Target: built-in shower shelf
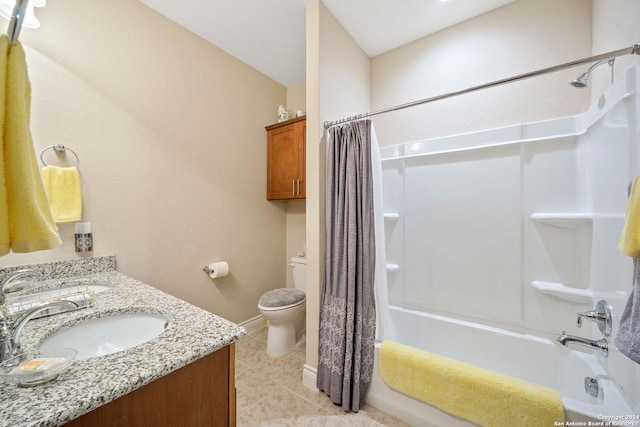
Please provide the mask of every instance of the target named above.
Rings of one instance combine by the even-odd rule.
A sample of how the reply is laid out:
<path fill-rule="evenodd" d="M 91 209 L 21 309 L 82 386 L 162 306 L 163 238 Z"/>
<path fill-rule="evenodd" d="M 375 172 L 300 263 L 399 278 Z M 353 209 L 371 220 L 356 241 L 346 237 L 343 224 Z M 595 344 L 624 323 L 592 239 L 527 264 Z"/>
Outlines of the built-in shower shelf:
<path fill-rule="evenodd" d="M 561 228 L 578 229 L 591 227 L 594 220 L 624 220 L 624 214 L 620 213 L 533 213 L 531 216 L 531 220 L 535 222 Z"/>
<path fill-rule="evenodd" d="M 388 272 L 395 272 L 399 270 L 399 265 L 397 264 L 392 263 L 388 263 L 385 265 L 387 273 Z"/>
<path fill-rule="evenodd" d="M 387 221 L 397 221 L 400 217 L 399 213 L 384 213 L 384 220 Z"/>
<path fill-rule="evenodd" d="M 583 304 L 592 304 L 594 299 L 592 290 L 586 289 L 579 289 L 566 286 L 560 283 L 539 281 L 532 281 L 531 286 L 539 292 L 543 294 L 550 295 L 571 302 Z"/>
<path fill-rule="evenodd" d="M 533 213 L 531 216 L 532 221 L 539 223 L 561 228 L 567 228 L 574 229 L 591 227 L 592 223 L 593 215 L 586 213 Z"/>

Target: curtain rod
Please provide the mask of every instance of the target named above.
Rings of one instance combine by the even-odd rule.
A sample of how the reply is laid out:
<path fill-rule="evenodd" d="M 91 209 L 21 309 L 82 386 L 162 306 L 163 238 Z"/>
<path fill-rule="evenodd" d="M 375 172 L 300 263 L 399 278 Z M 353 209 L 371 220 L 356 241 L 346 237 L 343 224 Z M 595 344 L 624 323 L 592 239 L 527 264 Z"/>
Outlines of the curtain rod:
<path fill-rule="evenodd" d="M 493 87 L 500 85 L 517 81 L 524 79 L 559 71 L 568 68 L 585 63 L 598 61 L 625 55 L 640 54 L 640 42 L 629 47 L 597 55 L 534 71 L 499 80 L 484 84 L 436 96 L 415 101 L 371 112 L 349 117 L 334 121 L 324 123 L 325 130 L 335 125 L 359 119 L 399 110 L 465 94 L 476 91 Z"/>

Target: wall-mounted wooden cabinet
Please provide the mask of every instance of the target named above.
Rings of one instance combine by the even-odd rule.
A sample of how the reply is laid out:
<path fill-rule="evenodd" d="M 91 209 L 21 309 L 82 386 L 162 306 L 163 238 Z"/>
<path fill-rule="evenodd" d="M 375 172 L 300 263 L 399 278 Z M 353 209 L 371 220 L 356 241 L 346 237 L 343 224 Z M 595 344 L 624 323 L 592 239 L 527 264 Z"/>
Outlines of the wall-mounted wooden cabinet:
<path fill-rule="evenodd" d="M 267 131 L 267 200 L 305 199 L 306 195 L 305 163 L 306 149 L 306 115 L 265 127 Z"/>

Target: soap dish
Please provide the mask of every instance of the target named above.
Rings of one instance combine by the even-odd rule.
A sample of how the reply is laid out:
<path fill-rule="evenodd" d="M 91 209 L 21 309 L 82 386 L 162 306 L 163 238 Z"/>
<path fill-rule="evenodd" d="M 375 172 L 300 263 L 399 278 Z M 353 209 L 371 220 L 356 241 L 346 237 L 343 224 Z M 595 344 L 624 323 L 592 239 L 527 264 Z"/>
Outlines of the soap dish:
<path fill-rule="evenodd" d="M 61 373 L 67 370 L 73 362 L 77 353 L 76 349 L 66 348 L 57 348 L 40 351 L 21 353 L 8 359 L 0 364 L 0 381 L 20 386 L 31 386 L 41 384 L 54 379 Z"/>

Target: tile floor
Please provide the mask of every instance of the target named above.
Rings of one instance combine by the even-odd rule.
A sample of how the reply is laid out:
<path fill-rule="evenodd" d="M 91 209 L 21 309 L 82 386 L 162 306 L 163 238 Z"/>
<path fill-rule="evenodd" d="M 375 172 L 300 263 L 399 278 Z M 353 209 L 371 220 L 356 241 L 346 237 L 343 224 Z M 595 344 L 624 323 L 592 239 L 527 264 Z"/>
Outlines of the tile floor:
<path fill-rule="evenodd" d="M 393 417 L 365 404 L 360 412 L 347 414 L 340 407 L 333 404 L 325 394 L 310 389 L 302 384 L 302 372 L 305 361 L 305 351 L 304 346 L 288 355 L 277 359 L 271 358 L 266 354 L 266 337 L 267 332 L 266 328 L 243 337 L 236 345 L 237 427 L 275 426 L 352 427 L 410 427 Z"/>

